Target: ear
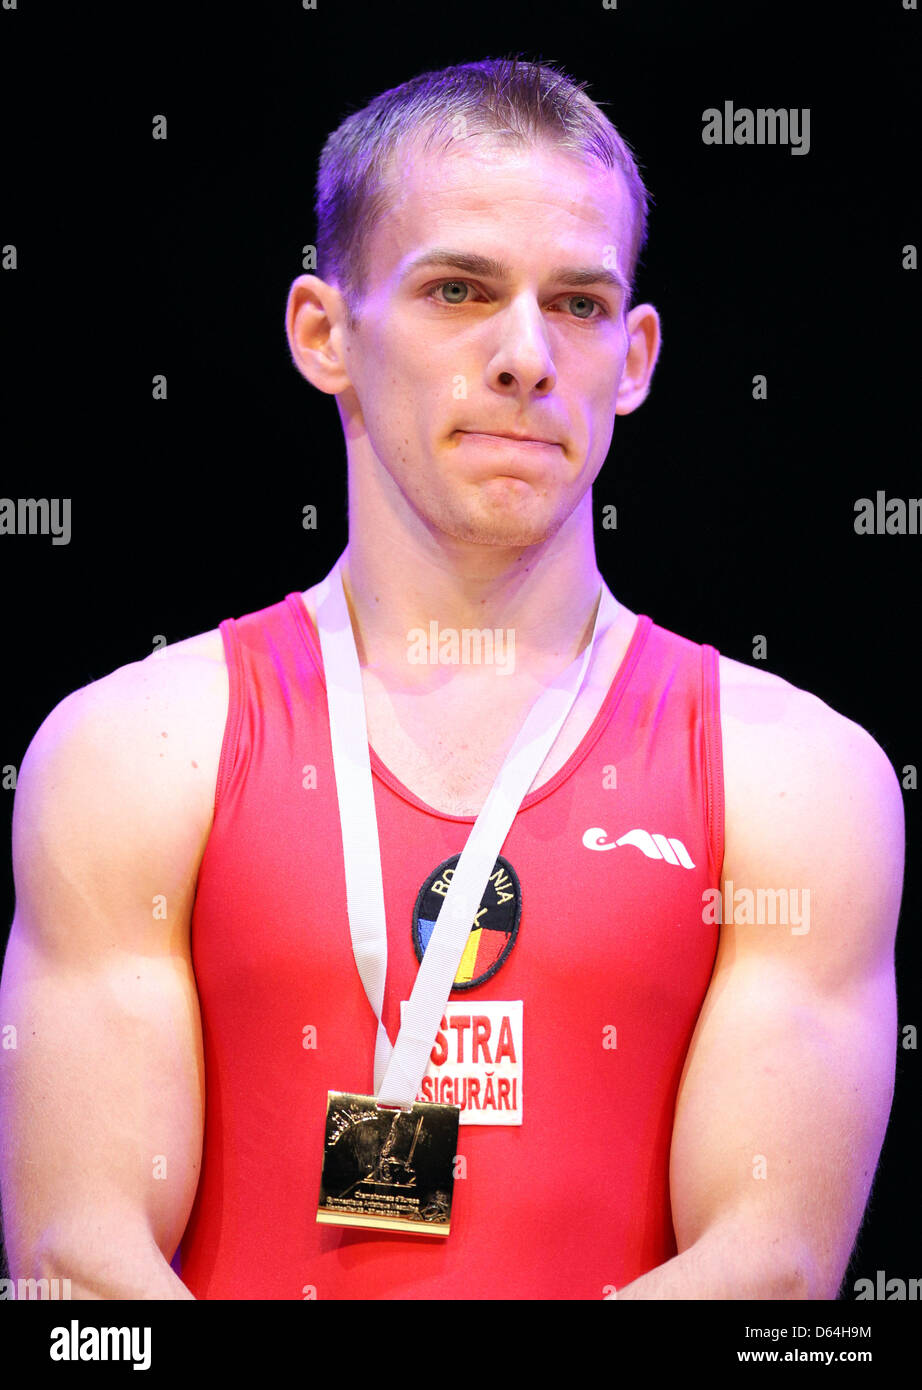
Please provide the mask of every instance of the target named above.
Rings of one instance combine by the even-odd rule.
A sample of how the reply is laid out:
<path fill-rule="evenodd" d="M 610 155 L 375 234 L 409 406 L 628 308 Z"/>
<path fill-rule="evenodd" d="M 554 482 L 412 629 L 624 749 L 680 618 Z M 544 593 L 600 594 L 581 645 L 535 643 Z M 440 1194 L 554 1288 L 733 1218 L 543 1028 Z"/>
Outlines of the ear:
<path fill-rule="evenodd" d="M 618 392 L 615 415 L 625 415 L 634 411 L 646 398 L 659 353 L 661 338 L 659 315 L 653 305 L 643 304 L 634 307 L 627 316 L 626 322 L 629 338 L 629 346 Z"/>
<path fill-rule="evenodd" d="M 336 288 L 313 275 L 302 275 L 294 280 L 289 291 L 286 312 L 286 334 L 293 362 L 302 375 L 318 389 L 328 394 L 339 394 L 351 384 L 345 365 L 344 338 L 347 316 L 345 299 Z"/>

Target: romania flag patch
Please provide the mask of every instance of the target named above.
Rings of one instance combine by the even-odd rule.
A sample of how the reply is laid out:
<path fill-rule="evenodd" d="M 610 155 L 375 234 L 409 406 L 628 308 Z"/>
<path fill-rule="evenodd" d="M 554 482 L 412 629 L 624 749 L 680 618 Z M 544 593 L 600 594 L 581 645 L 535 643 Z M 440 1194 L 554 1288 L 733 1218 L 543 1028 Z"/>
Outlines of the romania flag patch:
<path fill-rule="evenodd" d="M 488 880 L 454 982 L 453 990 L 469 990 L 487 981 L 500 969 L 510 953 L 518 934 L 522 903 L 521 887 L 516 872 L 509 861 L 499 855 Z M 417 959 L 421 962 L 451 882 L 451 877 L 461 857 L 457 854 L 444 861 L 427 877 L 419 891 L 413 913 L 412 937 Z"/>

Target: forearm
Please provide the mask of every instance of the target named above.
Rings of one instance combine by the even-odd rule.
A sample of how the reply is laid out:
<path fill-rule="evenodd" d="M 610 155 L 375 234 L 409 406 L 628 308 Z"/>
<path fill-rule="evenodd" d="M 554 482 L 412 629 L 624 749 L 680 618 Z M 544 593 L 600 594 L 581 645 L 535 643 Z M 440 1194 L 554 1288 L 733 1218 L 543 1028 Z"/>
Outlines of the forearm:
<path fill-rule="evenodd" d="M 769 1239 L 742 1226 L 709 1231 L 683 1252 L 617 1290 L 616 1299 L 659 1300 L 759 1300 L 807 1299 L 818 1296 L 806 1258 L 786 1250 L 780 1238 Z"/>

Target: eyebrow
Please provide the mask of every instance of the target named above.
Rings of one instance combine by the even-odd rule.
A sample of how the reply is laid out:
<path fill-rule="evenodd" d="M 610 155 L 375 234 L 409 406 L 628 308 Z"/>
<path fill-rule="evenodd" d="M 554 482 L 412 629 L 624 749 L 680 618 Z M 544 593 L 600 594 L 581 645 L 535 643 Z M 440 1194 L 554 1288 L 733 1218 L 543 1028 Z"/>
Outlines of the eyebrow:
<path fill-rule="evenodd" d="M 508 280 L 510 275 L 509 267 L 503 262 L 495 258 L 448 248 L 433 248 L 414 258 L 405 269 L 402 279 L 406 279 L 417 270 L 425 266 L 440 266 L 458 269 L 474 275 L 499 280 Z M 619 272 L 602 266 L 557 266 L 548 273 L 551 280 L 582 288 L 600 284 L 619 290 L 625 294 L 629 292 L 628 284 Z"/>

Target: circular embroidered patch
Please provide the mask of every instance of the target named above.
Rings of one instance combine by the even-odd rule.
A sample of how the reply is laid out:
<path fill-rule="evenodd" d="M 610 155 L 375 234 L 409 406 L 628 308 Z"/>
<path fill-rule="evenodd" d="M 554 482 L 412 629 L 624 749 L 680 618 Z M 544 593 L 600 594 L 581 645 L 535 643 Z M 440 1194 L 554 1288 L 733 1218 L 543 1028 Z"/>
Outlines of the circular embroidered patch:
<path fill-rule="evenodd" d="M 521 889 L 517 874 L 509 861 L 499 855 L 488 881 L 456 975 L 453 990 L 469 990 L 491 978 L 500 968 L 510 953 L 518 933 L 522 902 Z M 417 959 L 421 962 L 449 887 L 454 870 L 461 858 L 459 853 L 445 860 L 427 877 L 419 891 L 412 917 L 412 937 Z"/>

